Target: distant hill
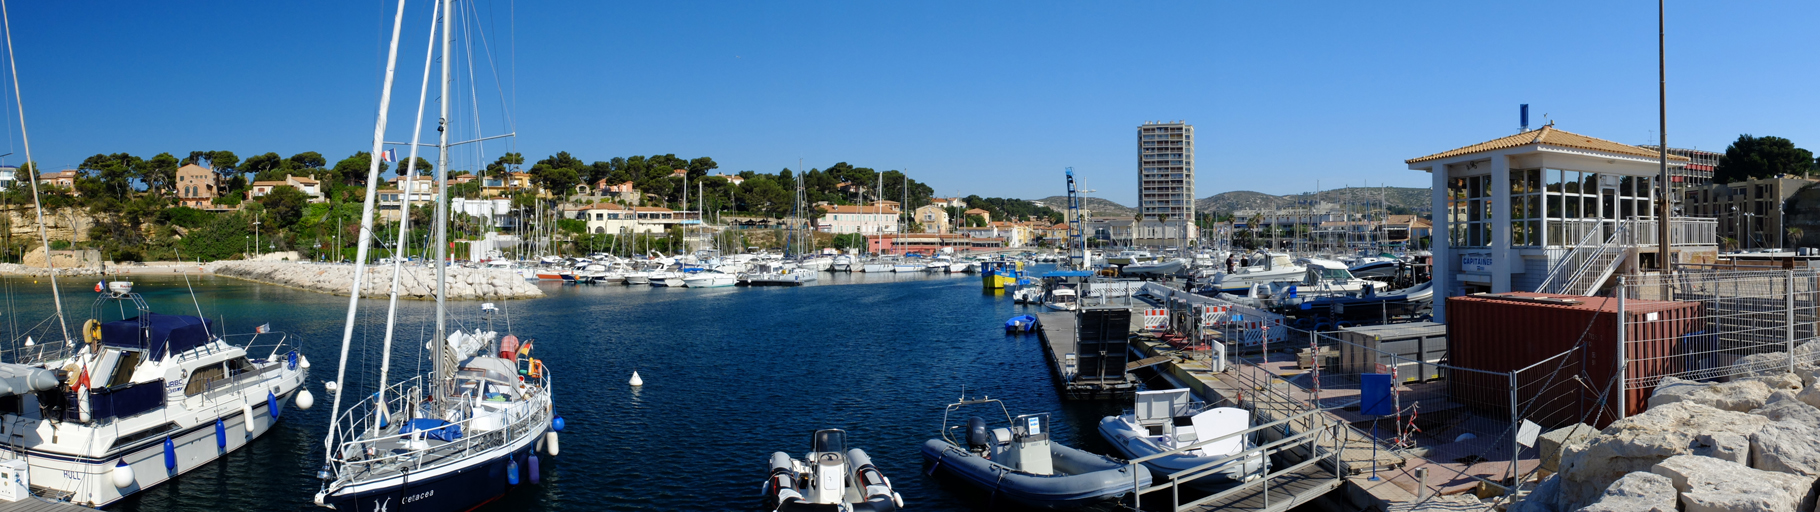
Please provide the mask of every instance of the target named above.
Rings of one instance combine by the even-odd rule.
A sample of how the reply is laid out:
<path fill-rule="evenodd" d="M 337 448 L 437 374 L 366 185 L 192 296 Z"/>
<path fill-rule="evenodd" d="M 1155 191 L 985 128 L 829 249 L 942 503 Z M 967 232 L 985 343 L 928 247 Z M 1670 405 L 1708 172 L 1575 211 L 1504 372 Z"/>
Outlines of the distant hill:
<path fill-rule="evenodd" d="M 1081 207 L 1090 210 L 1093 218 L 1130 218 L 1136 214 L 1136 209 L 1105 199 L 1093 197 L 1082 198 Z M 1067 204 L 1067 196 L 1058 195 L 1035 200 L 1041 202 L 1058 211 L 1065 211 Z"/>
<path fill-rule="evenodd" d="M 1300 194 L 1280 196 L 1251 191 L 1238 191 L 1226 192 L 1196 200 L 1196 211 L 1214 211 L 1225 213 L 1241 209 L 1284 207 L 1294 206 L 1298 200 L 1311 198 L 1317 201 L 1342 204 L 1362 202 L 1368 200 L 1375 203 L 1379 201 L 1396 210 L 1420 211 L 1429 207 L 1431 198 L 1429 188 L 1391 187 L 1351 187 L 1321 191 L 1317 194 Z"/>

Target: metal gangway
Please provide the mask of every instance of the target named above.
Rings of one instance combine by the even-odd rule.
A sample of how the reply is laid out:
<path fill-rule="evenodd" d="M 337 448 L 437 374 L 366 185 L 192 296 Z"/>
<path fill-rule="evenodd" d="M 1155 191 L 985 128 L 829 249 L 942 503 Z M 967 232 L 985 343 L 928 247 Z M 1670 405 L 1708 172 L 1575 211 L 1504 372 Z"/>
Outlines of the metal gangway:
<path fill-rule="evenodd" d="M 1263 512 L 1281 512 L 1309 502 L 1340 487 L 1349 472 L 1340 458 L 1346 448 L 1348 427 L 1320 410 L 1310 410 L 1242 431 L 1202 441 L 1170 451 L 1131 460 L 1133 477 L 1137 478 L 1136 465 L 1152 460 L 1178 454 L 1238 436 L 1255 441 L 1243 452 L 1173 474 L 1153 474 L 1152 486 L 1138 486 L 1131 505 L 1139 510 Z M 1184 501 L 1184 487 L 1194 484 L 1195 480 L 1215 474 L 1226 464 L 1259 457 L 1264 460 L 1264 468 L 1261 476 L 1209 494 L 1190 488 Z M 1145 508 L 1145 496 L 1167 492 L 1167 500 L 1161 503 L 1152 500 L 1150 508 Z"/>

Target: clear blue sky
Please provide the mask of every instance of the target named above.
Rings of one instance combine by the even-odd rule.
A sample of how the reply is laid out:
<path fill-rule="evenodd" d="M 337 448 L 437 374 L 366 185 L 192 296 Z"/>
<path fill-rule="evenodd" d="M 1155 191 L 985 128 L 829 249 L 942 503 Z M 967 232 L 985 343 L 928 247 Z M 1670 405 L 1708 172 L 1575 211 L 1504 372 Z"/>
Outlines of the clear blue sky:
<path fill-rule="evenodd" d="M 1135 127 L 1147 120 L 1186 120 L 1197 126 L 1200 197 L 1231 189 L 1289 193 L 1353 183 L 1425 186 L 1426 174 L 1405 170 L 1402 160 L 1515 132 L 1518 103 L 1530 103 L 1535 125 L 1545 113 L 1565 130 L 1632 143 L 1651 142 L 1656 125 L 1655 3 L 1629 2 L 594 2 L 485 2 L 517 123 L 517 148 L 533 160 L 564 149 L 588 161 L 635 154 L 711 155 L 727 172 L 837 163 L 908 171 L 939 192 L 1034 198 L 1063 192 L 1062 169 L 1071 165 L 1100 196 L 1131 205 L 1135 196 Z M 47 169 L 76 164 L 93 153 L 231 150 L 241 155 L 319 151 L 332 162 L 369 145 L 390 6 L 374 1 L 353 2 L 13 2 L 12 21 L 35 156 Z M 1819 2 L 1669 2 L 1670 145 L 1721 150 L 1741 133 L 1783 136 L 1818 149 L 1816 88 Z M 408 119 L 415 102 L 425 16 L 408 17 L 394 117 Z M 407 137 L 407 122 L 394 122 L 391 139 Z"/>

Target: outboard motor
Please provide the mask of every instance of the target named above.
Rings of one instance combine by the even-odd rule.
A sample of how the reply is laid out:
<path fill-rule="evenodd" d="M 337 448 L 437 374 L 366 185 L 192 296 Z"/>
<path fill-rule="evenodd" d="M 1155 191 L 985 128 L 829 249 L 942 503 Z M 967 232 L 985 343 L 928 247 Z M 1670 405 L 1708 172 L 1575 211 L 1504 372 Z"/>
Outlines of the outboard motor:
<path fill-rule="evenodd" d="M 966 439 L 969 450 L 977 454 L 984 455 L 990 452 L 992 441 L 986 422 L 982 418 L 975 416 L 968 419 L 966 431 Z"/>
<path fill-rule="evenodd" d="M 862 492 L 871 508 L 869 512 L 886 512 L 902 508 L 902 497 L 893 490 L 890 482 L 871 462 L 868 457 L 862 450 L 855 448 L 847 452 L 848 458 L 854 468 L 852 477 L 855 484 Z"/>
<path fill-rule="evenodd" d="M 778 508 L 790 501 L 800 501 L 803 497 L 797 488 L 796 473 L 791 459 L 785 452 L 774 452 L 770 458 L 770 471 L 766 482 L 764 491 L 771 507 Z"/>

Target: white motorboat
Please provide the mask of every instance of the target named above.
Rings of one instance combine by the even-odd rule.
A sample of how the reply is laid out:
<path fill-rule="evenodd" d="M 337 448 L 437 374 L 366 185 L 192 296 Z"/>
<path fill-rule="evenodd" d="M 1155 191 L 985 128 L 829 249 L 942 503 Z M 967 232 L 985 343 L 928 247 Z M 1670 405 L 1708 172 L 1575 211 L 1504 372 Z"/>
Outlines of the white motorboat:
<path fill-rule="evenodd" d="M 1177 274 L 1187 267 L 1188 260 L 1178 258 L 1169 260 L 1135 263 L 1122 267 L 1120 274 L 1128 276 L 1164 276 Z"/>
<path fill-rule="evenodd" d="M 830 270 L 834 272 L 850 272 L 854 270 L 854 257 L 849 255 L 842 254 L 832 258 L 831 263 Z"/>
<path fill-rule="evenodd" d="M 953 258 L 946 254 L 940 254 L 931 259 L 925 267 L 924 271 L 932 273 L 948 273 L 950 268 L 954 263 Z"/>
<path fill-rule="evenodd" d="M 899 262 L 893 265 L 892 272 L 901 273 L 912 273 L 923 272 L 927 266 L 918 259 L 912 259 Z"/>
<path fill-rule="evenodd" d="M 880 258 L 865 262 L 862 268 L 862 272 L 871 273 L 888 273 L 895 272 L 896 262 L 888 259 Z"/>
<path fill-rule="evenodd" d="M 1272 282 L 1292 282 L 1302 279 L 1306 271 L 1305 267 L 1295 264 L 1287 254 L 1279 253 L 1270 253 L 1266 256 L 1260 255 L 1255 259 L 1262 259 L 1264 263 L 1238 268 L 1235 272 L 1219 274 L 1214 281 L 1214 288 L 1223 293 L 1247 294 L 1254 285 L 1268 286 Z"/>
<path fill-rule="evenodd" d="M 1043 300 L 1044 306 L 1050 309 L 1060 311 L 1073 311 L 1078 309 L 1078 296 L 1075 290 L 1063 287 L 1051 290 L 1047 297 Z"/>
<path fill-rule="evenodd" d="M 649 284 L 654 287 L 681 287 L 685 285 L 684 280 L 684 275 L 682 272 L 668 271 L 662 272 L 654 272 L 649 278 Z"/>
<path fill-rule="evenodd" d="M 733 274 L 729 274 L 713 271 L 702 271 L 683 278 L 683 285 L 690 288 L 705 288 L 734 286 L 737 282 L 737 276 Z"/>
<path fill-rule="evenodd" d="M 1262 454 L 1235 458 L 1254 446 L 1254 441 L 1243 433 L 1251 428 L 1251 412 L 1240 408 L 1204 408 L 1194 403 L 1187 388 L 1137 392 L 1133 409 L 1122 415 L 1104 417 L 1099 424 L 1100 434 L 1128 460 L 1172 453 L 1143 462 L 1153 473 L 1161 475 L 1209 471 L 1213 472 L 1188 483 L 1197 486 L 1213 486 L 1253 480 L 1260 477 L 1265 467 Z M 1198 447 L 1188 448 L 1198 443 L 1207 443 Z"/>
<path fill-rule="evenodd" d="M 626 285 L 649 285 L 651 281 L 650 278 L 653 272 L 647 271 L 635 271 L 626 273 L 623 277 L 623 283 Z"/>
<path fill-rule="evenodd" d="M 1106 257 L 1105 260 L 1108 264 L 1121 266 L 1150 261 L 1155 259 L 1154 255 L 1147 251 L 1141 250 L 1125 250 L 1115 255 Z"/>
<path fill-rule="evenodd" d="M 799 268 L 818 272 L 827 271 L 832 268 L 834 262 L 834 258 L 822 256 L 816 256 L 803 259 L 798 264 Z"/>

